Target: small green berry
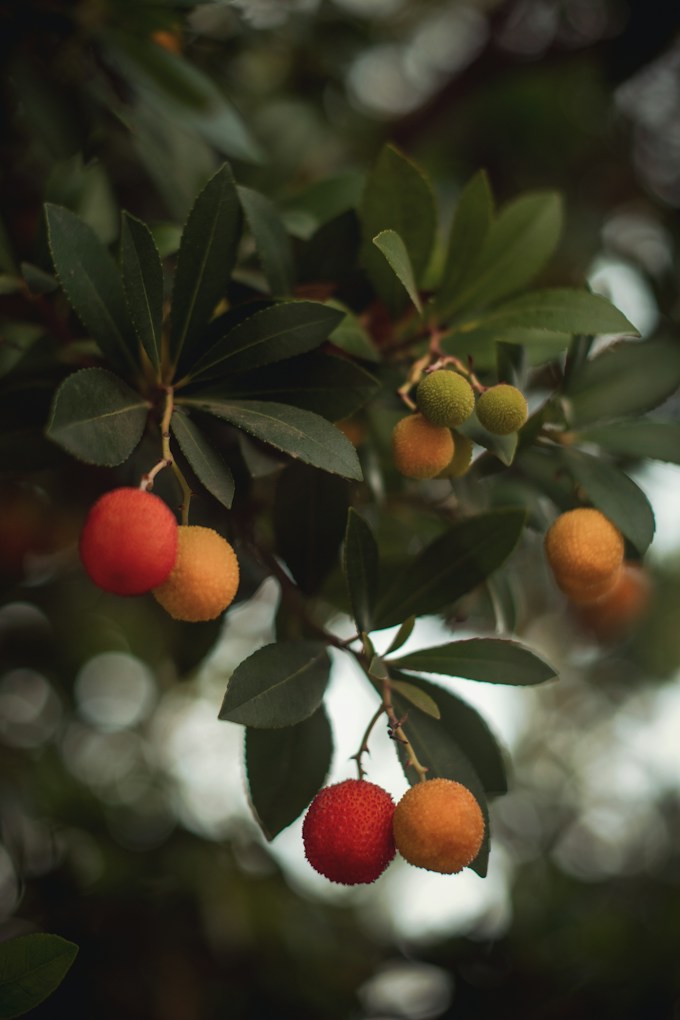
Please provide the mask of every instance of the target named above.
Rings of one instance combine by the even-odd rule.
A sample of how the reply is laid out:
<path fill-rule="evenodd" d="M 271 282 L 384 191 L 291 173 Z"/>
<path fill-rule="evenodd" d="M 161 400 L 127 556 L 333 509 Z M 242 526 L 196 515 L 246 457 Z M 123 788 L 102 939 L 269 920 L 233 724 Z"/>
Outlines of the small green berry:
<path fill-rule="evenodd" d="M 460 433 L 453 433 L 454 445 L 454 453 L 452 458 L 448 465 L 439 473 L 438 478 L 457 478 L 466 474 L 470 466 L 472 458 L 474 444 L 470 438 Z"/>
<path fill-rule="evenodd" d="M 522 427 L 528 418 L 528 408 L 526 399 L 519 389 L 509 384 L 501 383 L 486 390 L 478 399 L 476 409 L 477 417 L 481 425 L 490 432 L 496 435 L 508 435 Z"/>
<path fill-rule="evenodd" d="M 461 374 L 445 369 L 439 369 L 425 376 L 418 385 L 416 392 L 416 402 L 419 410 L 430 423 L 443 427 L 452 428 L 461 424 L 469 418 L 474 409 L 474 392 L 470 384 Z"/>

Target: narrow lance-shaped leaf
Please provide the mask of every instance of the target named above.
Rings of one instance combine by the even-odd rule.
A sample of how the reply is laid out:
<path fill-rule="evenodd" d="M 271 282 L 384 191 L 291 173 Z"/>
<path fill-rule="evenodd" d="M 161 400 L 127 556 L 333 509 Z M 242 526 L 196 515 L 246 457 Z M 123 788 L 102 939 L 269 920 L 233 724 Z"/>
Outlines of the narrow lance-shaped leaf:
<path fill-rule="evenodd" d="M 32 1010 L 53 993 L 63 980 L 78 954 L 78 945 L 53 934 L 43 933 L 35 933 L 5 940 L 0 945 L 0 1016 L 5 1020 L 20 1016 Z"/>
<path fill-rule="evenodd" d="M 377 590 L 379 564 L 377 544 L 370 526 L 356 510 L 349 508 L 342 559 L 342 563 L 354 618 L 360 631 L 369 632 L 372 627 L 372 616 Z"/>
<path fill-rule="evenodd" d="M 374 625 L 382 628 L 401 622 L 408 616 L 439 612 L 476 587 L 496 570 L 511 553 L 522 531 L 525 512 L 513 509 L 482 514 L 459 523 L 426 547 L 381 598 L 376 609 Z"/>
<path fill-rule="evenodd" d="M 483 246 L 493 215 L 493 198 L 486 173 L 480 170 L 468 183 L 461 193 L 455 212 L 449 235 L 446 255 L 438 291 L 434 301 L 436 309 L 442 313 L 456 300 L 457 291 L 469 273 Z"/>
<path fill-rule="evenodd" d="M 652 541 L 655 529 L 654 513 L 645 494 L 631 478 L 618 468 L 601 458 L 573 449 L 567 449 L 563 454 L 565 463 L 574 478 L 586 491 L 590 500 L 613 522 L 630 541 L 642 556 Z"/>
<path fill-rule="evenodd" d="M 104 466 L 114 466 L 125 461 L 137 445 L 144 431 L 150 404 L 115 375 L 99 367 L 80 370 L 67 377 L 55 394 L 46 431 L 47 436 L 73 455 L 88 463 Z"/>
<path fill-rule="evenodd" d="M 121 279 L 114 260 L 89 226 L 69 209 L 47 203 L 45 207 L 49 245 L 57 276 L 72 307 L 105 356 L 115 368 L 124 373 L 137 370 L 138 366 L 136 338 L 125 300 Z"/>
<path fill-rule="evenodd" d="M 538 684 L 555 677 L 556 673 L 550 666 L 528 649 L 514 641 L 489 638 L 476 638 L 447 643 L 443 645 L 411 652 L 389 663 L 401 669 L 422 671 L 492 683 L 522 686 Z"/>
<path fill-rule="evenodd" d="M 198 380 L 253 370 L 307 352 L 321 345 L 341 320 L 344 313 L 319 302 L 307 301 L 288 301 L 272 305 L 257 312 L 234 327 L 203 356 L 192 371 L 192 378 Z"/>
<path fill-rule="evenodd" d="M 124 211 L 122 222 L 121 258 L 125 295 L 136 333 L 154 368 L 159 368 L 160 353 L 163 307 L 163 272 L 159 254 L 152 234 L 146 224 Z"/>
<path fill-rule="evenodd" d="M 439 719 L 441 714 L 438 706 L 431 696 L 420 688 L 412 684 L 402 680 L 392 679 L 391 684 L 392 689 L 421 711 L 435 719 Z"/>
<path fill-rule="evenodd" d="M 562 288 L 555 288 L 533 291 L 507 302 L 479 318 L 480 325 L 505 330 L 521 327 L 551 330 L 560 333 L 583 334 L 623 333 L 637 335 L 637 330 L 618 309 L 603 297 L 585 290 Z"/>
<path fill-rule="evenodd" d="M 276 728 L 294 725 L 311 716 L 320 706 L 329 677 L 331 663 L 324 643 L 305 640 L 294 640 L 267 645 L 259 649 L 241 663 L 231 675 L 219 715 L 219 719 L 257 728 Z"/>
<path fill-rule="evenodd" d="M 184 366 L 190 363 L 193 345 L 207 324 L 219 299 L 225 292 L 231 271 L 235 263 L 241 224 L 241 208 L 232 173 L 228 165 L 224 164 L 205 186 L 196 199 L 183 232 L 180 246 L 172 299 L 172 312 L 169 351 L 172 362 Z"/>
<path fill-rule="evenodd" d="M 333 747 L 331 726 L 322 706 L 309 717 L 296 725 L 278 729 L 246 729 L 245 758 L 250 802 L 265 837 L 270 840 L 299 817 L 322 786 L 330 767 Z"/>
<path fill-rule="evenodd" d="M 396 231 L 389 229 L 381 232 L 373 239 L 373 243 L 382 253 L 418 311 L 422 314 L 422 306 L 411 262 L 408 251 L 402 239 Z"/>
<path fill-rule="evenodd" d="M 171 421 L 171 429 L 177 440 L 180 448 L 199 480 L 214 497 L 227 508 L 231 507 L 235 489 L 234 481 L 230 468 L 191 419 L 178 408 L 175 408 Z"/>
<path fill-rule="evenodd" d="M 289 294 L 294 278 L 294 260 L 291 242 L 274 204 L 260 192 L 238 185 L 237 190 L 247 222 L 254 239 L 257 253 L 272 294 L 279 296 Z"/>
<path fill-rule="evenodd" d="M 680 464 L 680 423 L 671 421 L 640 420 L 615 422 L 609 425 L 585 428 L 577 434 L 577 441 L 581 441 L 598 444 L 610 453 L 629 458 L 647 458 Z"/>
<path fill-rule="evenodd" d="M 362 479 L 361 468 L 355 449 L 343 433 L 318 415 L 290 406 L 274 402 L 229 400 L 206 396 L 182 398 L 181 402 L 189 406 L 194 406 L 229 422 L 251 435 L 304 462 L 350 479 Z"/>

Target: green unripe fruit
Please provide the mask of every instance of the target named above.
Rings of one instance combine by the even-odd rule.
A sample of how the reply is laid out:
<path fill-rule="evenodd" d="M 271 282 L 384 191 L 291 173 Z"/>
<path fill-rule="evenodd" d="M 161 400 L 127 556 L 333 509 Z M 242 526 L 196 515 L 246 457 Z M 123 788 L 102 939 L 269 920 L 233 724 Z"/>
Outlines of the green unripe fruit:
<path fill-rule="evenodd" d="M 439 369 L 425 376 L 418 385 L 416 392 L 416 402 L 419 410 L 430 423 L 442 427 L 452 428 L 465 422 L 473 412 L 475 400 L 471 385 L 463 376 L 445 369 Z"/>
<path fill-rule="evenodd" d="M 457 478 L 463 476 L 468 470 L 470 466 L 472 458 L 474 444 L 470 438 L 462 434 L 453 433 L 454 445 L 454 453 L 452 458 L 448 465 L 439 473 L 438 478 Z"/>
<path fill-rule="evenodd" d="M 479 422 L 488 431 L 496 435 L 508 435 L 522 427 L 528 418 L 528 408 L 526 400 L 520 390 L 511 385 L 502 383 L 489 388 L 478 398 L 476 411 Z"/>

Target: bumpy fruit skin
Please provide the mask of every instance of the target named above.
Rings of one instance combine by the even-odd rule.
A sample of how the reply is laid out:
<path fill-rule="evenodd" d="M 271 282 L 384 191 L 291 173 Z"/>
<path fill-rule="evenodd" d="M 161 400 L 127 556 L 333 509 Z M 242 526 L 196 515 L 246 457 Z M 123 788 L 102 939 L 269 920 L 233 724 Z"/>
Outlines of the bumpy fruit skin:
<path fill-rule="evenodd" d="M 577 606 L 575 610 L 576 616 L 582 627 L 601 642 L 612 642 L 623 638 L 632 631 L 645 615 L 651 602 L 652 592 L 652 585 L 649 575 L 642 565 L 630 563 L 624 563 L 611 590 L 602 598 L 590 604 Z"/>
<path fill-rule="evenodd" d="M 475 405 L 474 392 L 469 382 L 461 375 L 445 369 L 439 369 L 425 376 L 418 385 L 416 391 L 416 402 L 419 410 L 428 421 L 435 425 L 452 428 L 462 424 L 471 416 Z"/>
<path fill-rule="evenodd" d="M 454 451 L 454 441 L 449 429 L 431 424 L 418 412 L 400 420 L 394 428 L 392 436 L 392 447 L 394 463 L 398 471 L 407 477 L 423 480 L 433 478 L 451 461 Z"/>
<path fill-rule="evenodd" d="M 508 435 L 516 431 L 524 425 L 528 417 L 528 407 L 526 399 L 519 389 L 509 384 L 502 383 L 489 388 L 482 393 L 477 402 L 476 413 L 479 421 L 486 430 L 496 435 Z"/>
<path fill-rule="evenodd" d="M 562 514 L 552 524 L 545 536 L 545 549 L 548 561 L 559 587 L 570 600 L 577 604 L 588 604 L 606 596 L 615 586 L 618 580 L 624 557 L 624 541 L 619 529 L 600 511 L 593 508 L 578 508 Z"/>
<path fill-rule="evenodd" d="M 375 881 L 387 867 L 394 857 L 396 851 L 392 829 L 394 802 L 390 794 L 381 787 L 365 780 L 350 779 L 324 788 L 313 799 L 305 816 L 302 832 L 306 858 L 314 869 L 332 882 L 347 885 L 366 884 Z"/>
<path fill-rule="evenodd" d="M 126 596 L 143 594 L 165 581 L 175 565 L 178 547 L 178 526 L 174 514 L 160 498 L 145 490 L 122 487 L 107 492 L 91 507 L 81 532 L 79 546 L 81 559 L 89 576 L 100 588 L 118 595 Z"/>
<path fill-rule="evenodd" d="M 466 474 L 471 464 L 474 445 L 472 441 L 465 435 L 458 433 L 453 433 L 454 445 L 454 453 L 452 458 L 448 465 L 438 474 L 437 478 L 459 478 Z"/>
<path fill-rule="evenodd" d="M 239 583 L 239 564 L 232 546 L 214 530 L 203 526 L 180 526 L 177 558 L 173 569 L 165 583 L 153 590 L 153 595 L 172 617 L 178 620 L 193 622 L 207 621 L 217 618 L 232 602 L 237 592 Z"/>
<path fill-rule="evenodd" d="M 393 828 L 396 846 L 401 855 L 414 866 L 445 874 L 453 874 L 472 863 L 479 852 L 484 838 L 485 824 L 483 813 L 474 795 L 463 785 L 451 780 L 440 778 L 417 783 L 406 792 L 397 805 L 393 820 Z"/>

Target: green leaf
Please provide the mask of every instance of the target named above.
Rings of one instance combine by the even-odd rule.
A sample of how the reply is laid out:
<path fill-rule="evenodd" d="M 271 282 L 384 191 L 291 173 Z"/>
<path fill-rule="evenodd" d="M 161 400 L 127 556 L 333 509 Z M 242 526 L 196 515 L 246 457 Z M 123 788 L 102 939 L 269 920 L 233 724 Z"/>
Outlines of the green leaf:
<path fill-rule="evenodd" d="M 217 397 L 183 397 L 181 403 L 198 408 L 229 422 L 249 434 L 271 445 L 292 457 L 335 474 L 352 479 L 361 480 L 362 476 L 361 467 L 355 449 L 343 433 L 318 415 L 304 410 L 275 402 L 230 400 Z"/>
<path fill-rule="evenodd" d="M 104 466 L 114 466 L 125 461 L 137 445 L 144 431 L 150 404 L 115 375 L 99 367 L 80 370 L 67 377 L 55 394 L 46 431 L 47 436 L 71 454 L 88 463 Z"/>
<path fill-rule="evenodd" d="M 438 706 L 434 700 L 429 694 L 413 684 L 405 681 L 392 679 L 390 683 L 391 688 L 395 691 L 411 704 L 418 708 L 421 711 L 435 719 L 439 719 L 441 714 Z"/>
<path fill-rule="evenodd" d="M 378 549 L 376 541 L 370 526 L 356 510 L 351 507 L 348 513 L 342 557 L 342 564 L 349 595 L 352 612 L 359 631 L 369 632 L 372 628 L 372 616 L 377 590 L 379 566 Z"/>
<path fill-rule="evenodd" d="M 237 191 L 245 217 L 255 242 L 256 249 L 272 294 L 279 296 L 290 293 L 294 277 L 294 260 L 291 242 L 274 204 L 263 194 L 247 187 L 238 186 Z"/>
<path fill-rule="evenodd" d="M 583 290 L 564 288 L 554 288 L 533 291 L 507 302 L 481 317 L 475 325 L 506 330 L 520 328 L 536 329 L 575 334 L 583 333 L 590 334 L 624 333 L 637 335 L 637 331 L 621 312 L 602 296 Z"/>
<path fill-rule="evenodd" d="M 413 615 L 402 623 L 384 654 L 388 655 L 397 650 L 407 642 L 413 631 L 415 626 L 416 618 Z"/>
<path fill-rule="evenodd" d="M 241 399 L 258 398 L 273 399 L 281 403 L 290 404 L 321 415 L 332 421 L 338 421 L 351 415 L 365 404 L 376 392 L 380 385 L 377 379 L 347 358 L 321 352 L 312 352 L 243 374 L 219 383 L 219 396 Z M 218 389 L 211 387 L 211 393 Z"/>
<path fill-rule="evenodd" d="M 196 380 L 207 379 L 256 369 L 309 351 L 321 345 L 341 319 L 342 313 L 319 302 L 301 300 L 278 303 L 260 310 L 234 327 L 201 358 L 192 371 L 192 377 Z"/>
<path fill-rule="evenodd" d="M 592 503 L 606 515 L 633 544 L 640 555 L 645 553 L 652 540 L 655 529 L 654 514 L 646 496 L 633 480 L 618 468 L 599 457 L 570 448 L 563 453 L 565 463 L 575 480 L 586 492 Z"/>
<path fill-rule="evenodd" d="M 462 191 L 457 205 L 449 234 L 444 266 L 437 294 L 434 303 L 437 311 L 444 313 L 451 303 L 456 301 L 458 292 L 480 253 L 487 235 L 493 216 L 493 198 L 486 173 L 482 170 L 475 175 Z"/>
<path fill-rule="evenodd" d="M 259 649 L 242 662 L 231 675 L 219 715 L 219 719 L 257 728 L 270 729 L 295 725 L 312 715 L 320 707 L 328 681 L 331 663 L 324 643 L 305 640 L 295 640 L 269 644 Z"/>
<path fill-rule="evenodd" d="M 197 196 L 182 235 L 172 298 L 172 313 L 169 350 L 173 363 L 183 365 L 191 361 L 192 347 L 208 323 L 218 301 L 225 292 L 236 258 L 241 226 L 241 208 L 231 169 L 225 163 Z"/>
<path fill-rule="evenodd" d="M 511 553 L 518 540 L 524 526 L 524 512 L 513 509 L 490 512 L 459 522 L 425 548 L 410 566 L 403 571 L 381 598 L 376 609 L 374 627 L 384 628 L 399 623 L 411 615 L 419 616 L 439 612 L 476 587 L 494 572 Z"/>
<path fill-rule="evenodd" d="M 498 343 L 518 344 L 522 346 L 527 360 L 531 365 L 537 365 L 554 359 L 568 348 L 571 338 L 571 334 L 549 330 L 523 328 L 499 329 L 494 325 L 474 324 L 461 330 L 457 327 L 446 334 L 440 342 L 444 351 L 464 359 L 473 359 L 476 370 L 492 370 L 496 359 L 496 352 Z"/>
<path fill-rule="evenodd" d="M 21 272 L 24 280 L 31 294 L 36 295 L 44 295 L 52 293 L 57 290 L 59 285 L 57 280 L 54 275 L 31 263 L 25 261 L 21 263 Z"/>
<path fill-rule="evenodd" d="M 42 325 L 28 321 L 1 321 L 1 328 L 2 333 L 0 340 L 0 378 L 5 376 L 17 366 L 45 334 L 45 329 Z"/>
<path fill-rule="evenodd" d="M 382 253 L 409 296 L 419 313 L 422 313 L 422 307 L 411 261 L 406 247 L 402 239 L 396 231 L 388 229 L 381 232 L 373 239 L 373 243 Z"/>
<path fill-rule="evenodd" d="M 650 458 L 680 465 L 680 423 L 676 422 L 651 420 L 637 420 L 616 422 L 609 425 L 587 428 L 578 432 L 576 438 L 578 442 L 595 443 L 610 453 L 629 458 Z"/>
<path fill-rule="evenodd" d="M 446 643 L 442 645 L 413 652 L 389 663 L 401 669 L 421 671 L 493 683 L 520 686 L 539 684 L 558 675 L 552 668 L 528 649 L 511 640 L 479 638 Z"/>
<path fill-rule="evenodd" d="M 298 818 L 321 788 L 330 768 L 333 746 L 330 723 L 322 706 L 307 719 L 296 725 L 274 730 L 246 728 L 245 756 L 250 803 L 265 836 L 269 841 Z"/>
<path fill-rule="evenodd" d="M 135 331 L 154 368 L 159 367 L 163 309 L 163 271 L 158 250 L 150 230 L 143 222 L 124 211 L 122 221 L 121 256 L 124 290 Z"/>
<path fill-rule="evenodd" d="M 186 459 L 199 480 L 211 494 L 225 507 L 231 508 L 235 489 L 234 481 L 230 468 L 190 418 L 178 408 L 175 408 L 171 421 L 171 428 Z"/>
<path fill-rule="evenodd" d="M 562 230 L 562 204 L 560 195 L 553 192 L 522 195 L 504 207 L 490 226 L 478 257 L 472 264 L 458 292 L 448 305 L 449 314 L 464 308 L 486 306 L 526 286 L 546 264 L 556 248 Z"/>
<path fill-rule="evenodd" d="M 328 306 L 337 308 L 344 313 L 344 318 L 334 329 L 329 338 L 334 345 L 352 356 L 372 362 L 380 362 L 380 353 L 370 334 L 364 327 L 357 316 L 353 314 L 351 310 L 338 301 L 332 299 L 327 302 Z"/>
<path fill-rule="evenodd" d="M 53 934 L 36 933 L 8 939 L 0 943 L 0 1016 L 5 1020 L 10 1020 L 32 1010 L 52 994 L 61 983 L 72 965 L 78 952 L 78 945 Z"/>
<path fill-rule="evenodd" d="M 403 290 L 384 258 L 373 243 L 373 238 L 384 230 L 393 230 L 398 233 L 407 248 L 416 281 L 420 281 L 429 262 L 435 237 L 436 217 L 433 193 L 427 179 L 417 167 L 394 147 L 388 145 L 383 148 L 367 179 L 360 212 L 363 237 L 362 260 L 377 292 L 393 312 L 403 308 Z"/>
<path fill-rule="evenodd" d="M 49 245 L 56 273 L 70 304 L 105 356 L 118 371 L 127 372 L 137 369 L 136 338 L 125 300 L 122 283 L 113 259 L 89 226 L 73 213 L 59 206 L 46 204 L 45 208 Z"/>
<path fill-rule="evenodd" d="M 566 393 L 566 403 L 570 422 L 577 428 L 588 423 L 637 415 L 657 407 L 680 387 L 680 343 L 673 337 L 640 342 L 623 342 L 587 361 L 573 377 Z"/>
<path fill-rule="evenodd" d="M 301 590 L 308 595 L 317 592 L 337 560 L 344 532 L 348 501 L 348 485 L 344 479 L 300 463 L 291 463 L 280 475 L 277 482 L 273 519 L 276 548 L 286 563 Z"/>

